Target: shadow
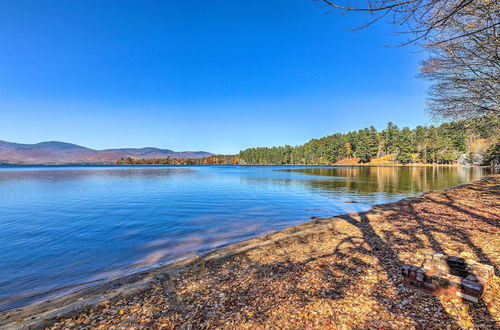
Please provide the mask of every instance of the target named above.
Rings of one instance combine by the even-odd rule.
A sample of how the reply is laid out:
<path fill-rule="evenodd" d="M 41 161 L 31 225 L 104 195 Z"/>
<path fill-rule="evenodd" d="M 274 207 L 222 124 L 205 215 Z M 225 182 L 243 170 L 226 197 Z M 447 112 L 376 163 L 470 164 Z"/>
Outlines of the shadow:
<path fill-rule="evenodd" d="M 214 306 L 224 306 L 223 312 L 215 319 L 228 321 L 233 318 L 238 321 L 242 314 L 244 320 L 261 324 L 273 324 L 278 320 L 269 317 L 275 303 L 269 304 L 269 300 L 274 302 L 291 301 L 294 308 L 289 313 L 306 310 L 318 300 L 337 301 L 342 305 L 343 300 L 351 299 L 352 293 L 365 285 L 374 285 L 367 298 L 374 299 L 385 309 L 390 310 L 398 309 L 398 313 L 402 313 L 413 320 L 414 324 L 424 325 L 422 316 L 413 316 L 410 311 L 398 306 L 405 301 L 401 298 L 395 301 L 388 297 L 388 291 L 395 291 L 392 297 L 401 297 L 414 294 L 401 286 L 400 269 L 404 263 L 399 257 L 390 240 L 382 239 L 372 225 L 367 214 L 360 214 L 359 219 L 349 215 L 341 216 L 345 221 L 359 229 L 360 236 L 351 235 L 342 238 L 333 246 L 329 253 L 320 253 L 320 249 L 310 242 L 316 240 L 320 241 L 340 234 L 335 230 L 331 229 L 321 235 L 294 238 L 292 242 L 287 238 L 275 242 L 268 252 L 274 254 L 275 261 L 265 262 L 257 261 L 247 254 L 239 255 L 229 262 L 220 262 L 210 261 L 203 264 L 198 271 L 199 285 L 203 284 L 203 289 L 191 292 L 190 296 L 196 297 L 190 304 L 183 304 L 183 313 L 189 315 L 193 313 L 201 318 L 200 323 L 213 322 L 214 317 L 206 319 L 206 315 L 213 315 L 217 313 L 213 308 L 207 307 L 203 301 L 209 296 L 213 299 L 210 304 Z M 458 326 L 454 318 L 449 315 L 436 297 L 431 296 L 423 298 L 439 307 L 440 319 L 450 325 Z M 373 271 L 374 267 L 383 272 L 388 283 L 382 291 L 379 283 L 368 282 L 363 279 Z M 289 249 L 302 252 L 305 257 L 299 259 L 288 253 Z M 375 322 L 375 316 L 370 316 L 365 319 L 365 326 Z M 399 244 L 409 241 L 396 236 L 397 232 L 391 237 L 398 240 Z M 206 309 L 203 314 L 195 314 L 198 308 Z M 432 313 L 427 313 L 427 318 L 432 318 Z M 222 322 L 213 326 L 225 326 Z M 297 326 L 305 325 L 297 322 Z M 210 293 L 217 290 L 217 294 Z"/>
<path fill-rule="evenodd" d="M 202 258 L 176 274 L 160 277 L 161 287 L 153 290 L 138 300 L 142 310 L 147 310 L 148 319 L 162 320 L 180 328 L 263 328 L 267 326 L 303 328 L 378 328 L 382 326 L 394 328 L 461 328 L 464 317 L 470 319 L 471 327 L 496 328 L 497 322 L 489 312 L 487 303 L 482 299 L 476 304 L 446 297 L 438 297 L 407 289 L 402 284 L 401 267 L 406 264 L 420 265 L 425 254 L 438 252 L 453 255 L 464 255 L 495 267 L 498 273 L 497 258 L 478 228 L 486 229 L 489 235 L 499 232 L 495 220 L 500 218 L 500 209 L 491 206 L 494 199 L 496 186 L 483 183 L 482 190 L 474 190 L 474 185 L 443 192 L 430 193 L 413 200 L 384 205 L 364 213 L 354 213 L 328 219 L 319 219 L 297 227 L 286 229 L 256 242 L 263 243 L 243 251 L 237 249 L 220 258 Z M 480 210 L 487 205 L 493 219 L 487 219 Z M 462 315 L 455 316 L 456 306 L 464 306 Z M 471 198 L 473 207 L 463 206 Z M 155 328 L 154 323 L 144 325 Z"/>
<path fill-rule="evenodd" d="M 352 230 L 338 230 L 326 218 L 310 222 L 311 227 L 318 226 L 319 232 L 293 237 L 289 234 L 298 232 L 290 230 L 269 246 L 250 251 L 222 261 L 206 261 L 195 274 L 190 272 L 188 279 L 177 282 L 177 299 L 182 300 L 183 315 L 191 315 L 192 319 L 183 317 L 179 322 L 186 325 L 196 318 L 202 324 L 218 327 L 247 323 L 251 326 L 257 327 L 267 324 L 286 324 L 292 318 L 296 327 L 330 327 L 341 324 L 350 327 L 369 327 L 377 324 L 377 312 L 360 316 L 360 320 L 350 320 L 342 317 L 353 313 L 354 306 L 349 305 L 353 298 L 353 293 L 360 292 L 357 298 L 374 311 L 385 310 L 410 320 L 412 325 L 418 327 L 460 327 L 459 320 L 448 312 L 454 305 L 443 298 L 409 290 L 402 286 L 401 267 L 406 263 L 419 265 L 423 260 L 423 254 L 437 252 L 455 255 L 466 252 L 479 261 L 494 266 L 497 273 L 498 267 L 491 255 L 471 237 L 471 233 L 496 233 L 498 226 L 494 219 L 489 219 L 474 209 L 462 205 L 459 198 L 452 197 L 457 193 L 451 191 L 426 195 L 417 201 L 403 201 L 384 208 L 383 218 L 376 220 L 377 211 L 339 216 Z M 482 299 L 476 304 L 462 301 L 474 326 L 495 326 L 496 320 L 489 312 L 486 304 Z M 302 314 L 319 304 L 326 304 L 338 308 L 328 321 L 323 317 L 309 319 Z M 193 285 L 194 280 L 195 288 L 186 292 L 182 286 Z M 477 226 L 483 226 L 486 231 L 478 231 Z"/>
<path fill-rule="evenodd" d="M 467 208 L 471 209 L 464 205 L 464 207 L 459 207 L 457 202 L 447 194 L 443 194 L 444 197 L 446 197 L 447 201 L 439 201 L 434 199 L 430 199 L 434 202 L 451 208 L 456 211 L 477 219 L 487 224 L 495 227 L 500 228 L 500 223 L 496 222 L 490 218 L 479 215 L 477 212 L 483 212 L 476 209 L 468 210 Z M 493 213 L 487 213 L 493 216 Z"/>
<path fill-rule="evenodd" d="M 389 236 L 387 232 L 385 234 L 388 239 L 384 240 L 378 235 L 371 224 L 366 214 L 360 214 L 360 220 L 357 220 L 351 216 L 347 215 L 341 217 L 353 225 L 360 229 L 363 234 L 363 238 L 370 246 L 369 254 L 377 258 L 379 262 L 386 274 L 387 278 L 391 283 L 394 288 L 398 291 L 398 295 L 402 294 L 401 280 L 400 276 L 394 276 L 394 274 L 398 274 L 405 263 L 399 258 L 392 246 L 390 238 L 394 238 L 396 233 L 392 232 Z M 449 315 L 436 297 L 432 297 L 433 303 L 440 306 L 440 311 L 444 316 L 449 325 L 456 325 L 456 321 Z M 431 246 L 436 251 L 443 251 L 436 240 L 431 240 Z M 400 238 L 396 242 L 400 246 L 415 240 L 414 236 L 413 239 L 404 240 Z M 387 308 L 391 308 L 391 305 L 387 305 L 385 300 L 380 300 L 380 303 L 385 304 Z M 414 321 L 420 321 L 416 317 Z"/>
<path fill-rule="evenodd" d="M 454 255 L 455 251 L 445 251 L 433 233 L 444 235 L 450 239 L 466 246 L 473 251 L 475 256 L 480 262 L 493 266 L 495 270 L 495 274 L 498 274 L 498 267 L 488 255 L 480 247 L 473 243 L 467 231 L 452 223 L 457 219 L 452 219 L 451 215 L 443 214 L 434 214 L 440 222 L 436 220 L 431 221 L 420 216 L 422 212 L 415 209 L 415 205 L 409 204 L 408 206 L 416 221 L 420 230 L 427 238 L 434 251 L 446 254 Z M 465 299 L 461 299 L 463 303 L 469 305 L 468 312 L 475 325 L 480 326 L 485 320 L 490 324 L 496 324 L 496 320 L 491 314 L 482 298 L 480 298 L 478 304 L 473 304 Z M 441 202 L 434 198 L 427 197 L 429 201 L 455 210 L 461 212 L 463 217 L 472 217 L 480 221 L 484 221 L 484 217 L 467 210 L 457 207 L 455 201 L 447 194 L 444 193 L 439 196 L 447 197 L 448 202 Z M 489 221 L 486 221 L 487 224 L 497 227 L 499 227 Z"/>

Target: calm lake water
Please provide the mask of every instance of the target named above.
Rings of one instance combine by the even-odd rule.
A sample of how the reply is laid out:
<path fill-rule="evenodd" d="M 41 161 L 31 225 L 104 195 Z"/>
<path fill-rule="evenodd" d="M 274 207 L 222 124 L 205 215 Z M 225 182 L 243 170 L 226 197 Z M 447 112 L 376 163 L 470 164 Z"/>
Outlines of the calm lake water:
<path fill-rule="evenodd" d="M 353 211 L 367 210 L 374 204 L 389 202 L 430 190 L 441 189 L 476 180 L 489 173 L 485 168 L 376 167 L 330 167 L 326 168 L 262 166 L 108 167 L 0 167 L 0 310 L 11 308 L 60 294 L 79 287 L 111 279 L 156 265 L 181 259 L 252 237 L 309 221 L 311 216 L 326 217 Z"/>

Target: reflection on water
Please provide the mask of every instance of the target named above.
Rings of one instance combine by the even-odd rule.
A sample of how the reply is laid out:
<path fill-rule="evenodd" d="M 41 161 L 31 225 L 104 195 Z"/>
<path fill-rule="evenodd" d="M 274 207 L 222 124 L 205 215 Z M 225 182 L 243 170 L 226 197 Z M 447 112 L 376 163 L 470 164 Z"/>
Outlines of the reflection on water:
<path fill-rule="evenodd" d="M 0 260 L 0 309 L 10 308 L 58 294 L 81 283 L 95 283 L 159 264 L 181 259 L 244 239 L 308 221 L 311 216 L 325 217 L 348 212 L 365 210 L 374 204 L 393 201 L 429 190 L 440 189 L 475 180 L 487 174 L 489 170 L 481 168 L 425 167 L 334 167 L 323 168 L 255 166 L 127 167 L 0 167 L 0 246 L 2 253 Z"/>
<path fill-rule="evenodd" d="M 402 167 L 388 166 L 384 167 L 368 166 L 357 166 L 359 167 L 337 168 L 318 168 L 288 169 L 283 171 L 290 171 L 312 175 L 337 178 L 333 180 L 316 180 L 308 182 L 313 186 L 319 188 L 333 191 L 337 191 L 343 189 L 360 193 L 382 193 L 389 194 L 416 193 L 424 191 L 444 189 L 458 184 L 459 183 L 473 181 L 483 176 L 485 171 L 485 168 L 449 167 Z"/>

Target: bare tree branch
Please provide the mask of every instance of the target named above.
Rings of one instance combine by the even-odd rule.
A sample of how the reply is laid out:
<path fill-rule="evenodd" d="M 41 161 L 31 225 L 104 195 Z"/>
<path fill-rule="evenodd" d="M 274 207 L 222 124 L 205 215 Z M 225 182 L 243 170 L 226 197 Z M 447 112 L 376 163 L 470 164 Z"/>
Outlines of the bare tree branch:
<path fill-rule="evenodd" d="M 399 47 L 413 43 L 418 44 L 429 53 L 429 58 L 422 63 L 419 76 L 428 79 L 432 82 L 427 103 L 429 112 L 436 117 L 458 119 L 494 114 L 500 117 L 500 34 L 498 28 L 500 24 L 500 2 L 495 0 L 359 0 L 354 5 L 348 0 L 318 0 L 335 10 L 341 10 L 349 12 L 368 12 L 376 16 L 367 23 L 355 29 L 363 29 L 384 18 L 389 18 L 388 23 L 394 25 L 396 34 L 408 35 L 408 39 L 395 47 Z"/>

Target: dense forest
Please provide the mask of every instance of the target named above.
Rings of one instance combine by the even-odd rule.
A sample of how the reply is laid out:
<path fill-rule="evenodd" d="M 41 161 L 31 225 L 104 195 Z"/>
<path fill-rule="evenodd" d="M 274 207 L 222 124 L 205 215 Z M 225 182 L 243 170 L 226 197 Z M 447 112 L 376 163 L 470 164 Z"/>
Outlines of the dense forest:
<path fill-rule="evenodd" d="M 346 133 L 338 133 L 317 139 L 313 139 L 302 145 L 296 146 L 260 147 L 243 150 L 239 154 L 239 162 L 243 164 L 313 164 L 322 165 L 333 164 L 347 159 L 360 163 L 368 163 L 374 159 L 384 157 L 391 162 L 404 164 L 413 163 L 446 164 L 456 163 L 469 164 L 500 164 L 499 154 L 500 118 L 496 116 L 487 116 L 479 119 L 450 122 L 444 123 L 438 126 L 418 126 L 413 129 L 406 127 L 400 128 L 390 122 L 384 130 L 379 131 L 373 126 L 363 129 Z"/>
<path fill-rule="evenodd" d="M 115 164 L 126 165 L 148 164 L 153 165 L 220 165 L 243 164 L 271 164 L 328 165 L 340 162 L 351 163 L 392 163 L 451 164 L 455 163 L 483 165 L 489 164 L 496 165 L 500 164 L 500 116 L 487 116 L 480 119 L 444 123 L 438 126 L 418 126 L 413 129 L 406 127 L 401 129 L 389 121 L 385 130 L 379 131 L 372 126 L 361 130 L 344 133 L 338 133 L 318 139 L 313 139 L 303 145 L 295 146 L 261 147 L 245 149 L 237 155 L 218 155 L 210 157 L 194 159 L 161 158 L 155 159 L 122 158 Z"/>

